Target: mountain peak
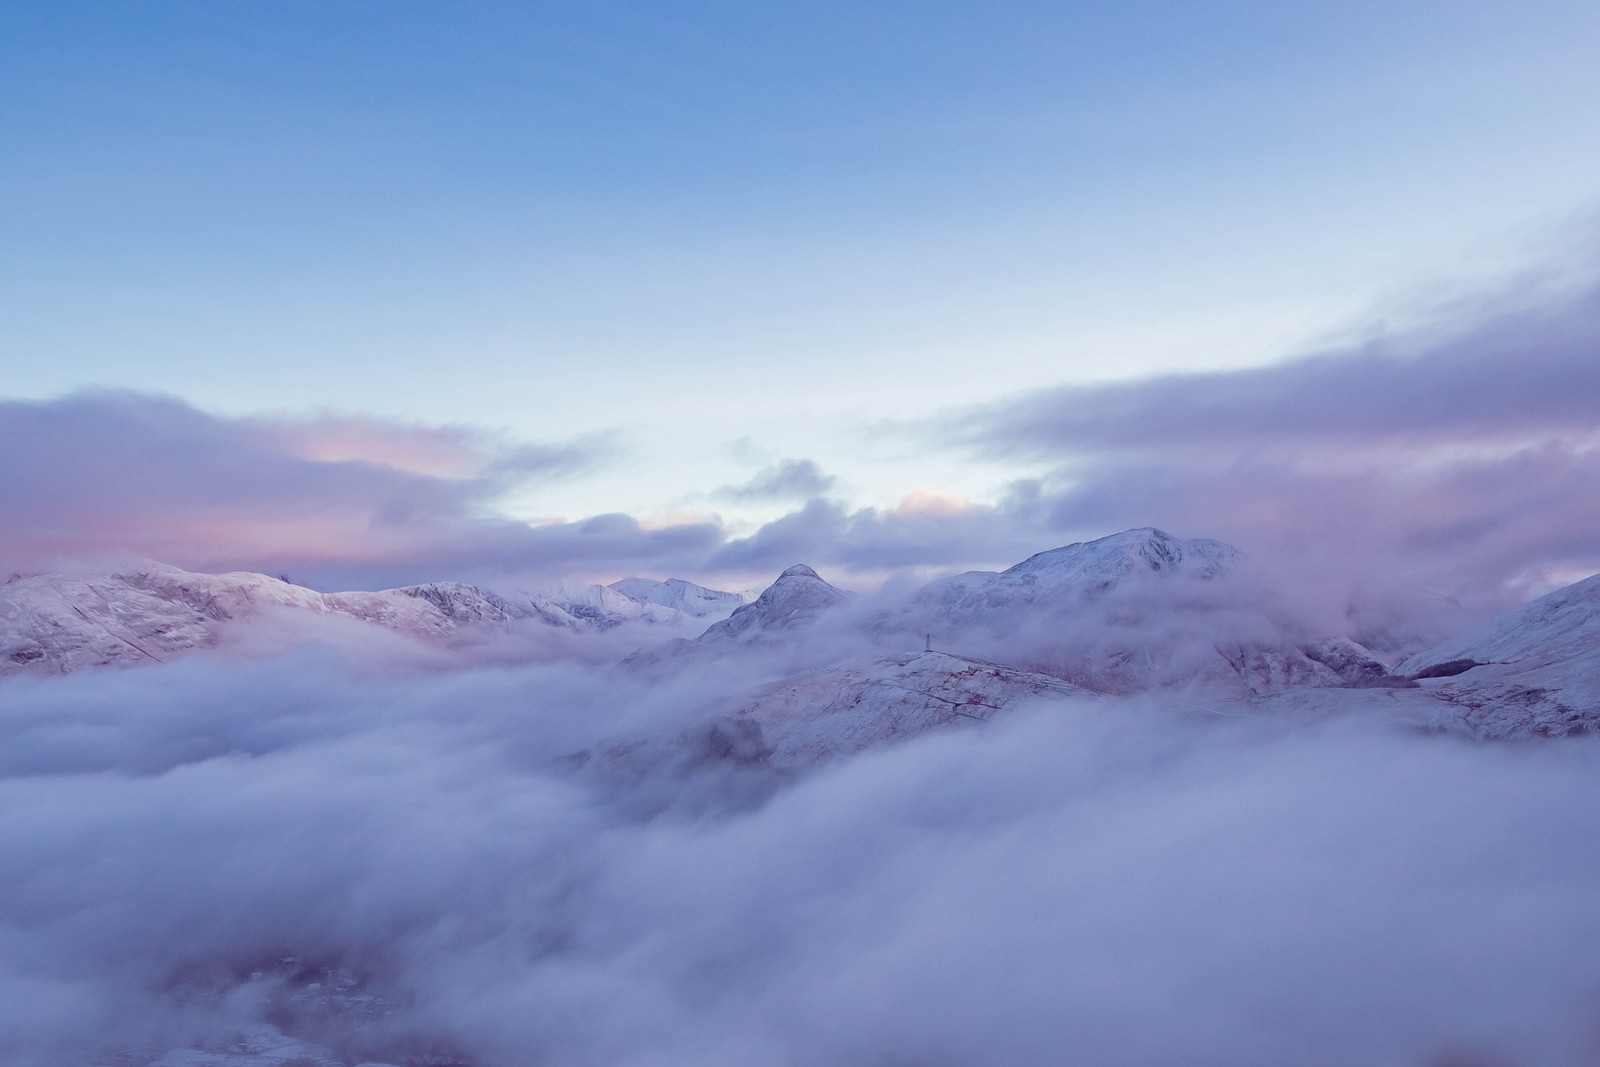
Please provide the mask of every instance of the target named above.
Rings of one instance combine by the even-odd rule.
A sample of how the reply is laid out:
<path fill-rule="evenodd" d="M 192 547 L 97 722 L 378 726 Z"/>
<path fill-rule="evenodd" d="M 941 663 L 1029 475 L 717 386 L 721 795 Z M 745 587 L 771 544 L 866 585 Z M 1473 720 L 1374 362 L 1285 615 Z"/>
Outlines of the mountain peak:
<path fill-rule="evenodd" d="M 1002 573 L 1009 575 L 1023 575 L 1033 572 L 1060 569 L 1078 575 L 1092 575 L 1112 579 L 1138 571 L 1182 570 L 1199 577 L 1213 577 L 1227 567 L 1239 553 L 1231 545 L 1211 539 L 1182 539 L 1152 526 L 1115 533 L 1092 541 L 1076 543 L 1038 553 Z"/>
<path fill-rule="evenodd" d="M 693 617 L 724 615 L 743 604 L 749 599 L 746 594 L 716 590 L 677 578 L 662 580 L 634 577 L 628 577 L 612 583 L 608 588 L 634 600 L 663 606 Z"/>
<path fill-rule="evenodd" d="M 809 566 L 798 564 L 787 569 L 752 602 L 739 607 L 726 619 L 710 627 L 701 637 L 716 640 L 732 638 L 748 640 L 763 632 L 789 628 L 807 622 L 823 612 L 850 599 L 853 594 L 835 587 L 824 580 Z"/>
<path fill-rule="evenodd" d="M 932 582 L 916 596 L 917 609 L 943 621 L 1004 623 L 1018 612 L 1048 606 L 1056 611 L 1099 598 L 1124 581 L 1142 582 L 1160 576 L 1208 581 L 1226 572 L 1239 553 L 1231 546 L 1216 540 L 1179 538 L 1151 526 L 1116 533 L 1093 541 L 1076 543 L 1040 552 L 1002 572 L 973 571 Z"/>

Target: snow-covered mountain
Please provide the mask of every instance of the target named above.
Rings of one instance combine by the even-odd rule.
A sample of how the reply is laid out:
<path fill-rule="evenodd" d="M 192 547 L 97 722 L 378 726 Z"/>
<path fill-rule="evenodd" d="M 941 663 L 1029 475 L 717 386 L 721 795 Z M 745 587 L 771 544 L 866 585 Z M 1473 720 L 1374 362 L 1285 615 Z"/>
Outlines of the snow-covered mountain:
<path fill-rule="evenodd" d="M 942 646 L 1044 672 L 1097 691 L 1117 693 L 1194 688 L 1228 696 L 1255 696 L 1295 687 L 1370 684 L 1389 675 L 1378 655 L 1342 634 L 1325 634 L 1296 623 L 1233 546 L 1212 539 L 1175 537 L 1157 528 L 1140 528 L 1035 554 L 1003 572 L 974 571 L 935 581 L 918 592 L 903 611 L 878 617 L 881 632 L 925 629 Z"/>
<path fill-rule="evenodd" d="M 1093 692 L 1120 693 L 1200 688 L 1219 696 L 1258 696 L 1296 687 L 1382 684 L 1391 674 L 1379 655 L 1342 634 L 1322 634 L 1291 622 L 1257 581 L 1236 579 L 1241 553 L 1218 540 L 1178 538 L 1157 529 L 1144 528 L 1042 552 L 1003 572 L 971 572 L 931 582 L 900 606 L 841 615 L 832 611 L 852 598 L 802 564 L 789 568 L 761 595 L 693 640 L 677 639 L 640 651 L 623 662 L 626 669 L 677 670 L 752 648 L 786 653 L 790 671 L 836 666 L 845 657 L 893 653 L 921 645 L 928 634 L 943 651 L 1053 677 Z"/>
<path fill-rule="evenodd" d="M 804 671 L 768 684 L 706 691 L 688 726 L 614 737 L 561 761 L 572 772 L 610 792 L 623 791 L 636 812 L 650 813 L 665 807 L 741 807 L 759 803 L 786 783 L 828 761 L 904 741 L 929 732 L 978 726 L 1010 708 L 1094 696 L 1059 680 L 1023 670 L 930 650 L 865 659 L 823 669 Z"/>
<path fill-rule="evenodd" d="M 594 629 L 604 630 L 632 622 L 674 625 L 691 625 L 695 619 L 686 613 L 654 602 L 632 597 L 607 586 L 571 580 L 528 588 L 497 588 L 494 594 L 514 609 L 553 625 L 575 630 Z"/>
<path fill-rule="evenodd" d="M 31 671 L 63 674 L 87 666 L 159 662 L 175 654 L 215 643 L 218 622 L 225 617 L 220 607 L 165 598 L 142 590 L 121 578 L 44 575 L 12 580 L 0 589 L 0 675 Z"/>
<path fill-rule="evenodd" d="M 766 636 L 801 627 L 831 609 L 849 601 L 854 595 L 825 582 L 810 566 L 798 564 L 788 568 L 752 602 L 736 608 L 728 618 L 712 625 L 696 640 L 702 642 L 753 642 Z"/>
<path fill-rule="evenodd" d="M 711 589 L 680 579 L 659 580 L 636 577 L 628 577 L 612 583 L 607 588 L 633 600 L 661 606 L 697 618 L 724 616 L 746 603 L 751 598 L 745 594 Z"/>
<path fill-rule="evenodd" d="M 579 633 L 602 631 L 630 622 L 676 626 L 690 625 L 692 618 L 677 610 L 626 596 L 604 586 L 578 583 L 501 594 L 460 582 L 438 582 L 387 590 L 323 593 L 256 573 L 200 574 L 154 563 L 126 573 L 90 575 L 54 574 L 15 578 L 0 588 L 0 676 L 19 673 L 65 673 L 89 666 L 130 666 L 163 661 L 193 650 L 215 646 L 239 622 L 271 616 L 314 617 L 366 625 L 430 645 L 446 645 L 525 621 Z"/>
<path fill-rule="evenodd" d="M 128 666 L 162 661 L 195 649 L 214 646 L 231 623 L 279 612 L 346 619 L 432 643 L 445 643 L 466 624 L 508 622 L 513 613 L 473 587 L 453 583 L 381 592 L 320 593 L 275 578 L 253 573 L 197 574 L 163 566 L 151 566 L 129 573 L 102 575 L 44 575 L 15 579 L 0 588 L 0 673 L 64 673 L 88 666 Z"/>
<path fill-rule="evenodd" d="M 1065 609 L 1098 598 L 1118 586 L 1155 576 L 1208 580 L 1224 572 L 1238 556 L 1236 548 L 1212 539 L 1179 539 L 1155 528 L 1141 528 L 1041 552 L 1002 572 L 972 571 L 929 583 L 913 600 L 914 609 L 956 625 L 985 624 L 1017 618 L 1036 608 Z"/>
<path fill-rule="evenodd" d="M 744 648 L 771 648 L 781 641 L 793 640 L 827 612 L 854 599 L 854 594 L 828 584 L 808 565 L 798 564 L 788 568 L 754 600 L 737 608 L 727 618 L 708 626 L 697 638 L 673 640 L 637 651 L 620 665 L 623 670 L 653 672 L 682 668 L 707 659 L 720 657 Z"/>
<path fill-rule="evenodd" d="M 437 648 L 529 631 L 593 634 L 630 624 L 682 630 L 736 603 L 728 617 L 708 624 L 698 636 L 645 647 L 622 663 L 647 675 L 691 671 L 716 660 L 738 665 L 741 682 L 706 679 L 733 720 L 757 728 L 779 764 L 902 736 L 940 718 L 938 696 L 962 692 L 981 682 L 1014 694 L 1174 692 L 1243 701 L 1320 689 L 1420 687 L 1404 700 L 1431 723 L 1494 738 L 1600 729 L 1600 575 L 1509 612 L 1481 633 L 1412 656 L 1396 667 L 1346 636 L 1309 633 L 1280 617 L 1249 583 L 1234 588 L 1241 555 L 1220 541 L 1178 538 L 1148 527 L 1037 554 L 1003 572 L 971 572 L 932 583 L 889 615 L 838 611 L 854 598 L 802 564 L 788 568 L 753 601 L 677 580 L 627 579 L 609 586 L 570 582 L 530 589 L 493 591 L 458 582 L 439 582 L 380 591 L 323 593 L 256 573 L 198 574 L 155 564 L 116 574 L 21 576 L 0 587 L 0 675 L 65 673 L 89 666 L 150 664 L 217 645 L 247 620 L 318 618 L 346 633 L 382 632 Z M 931 630 L 942 654 L 913 655 Z"/>
<path fill-rule="evenodd" d="M 800 767 L 822 760 L 900 741 L 932 730 L 983 722 L 1014 704 L 1089 695 L 1083 690 L 1054 678 L 1011 667 L 930 651 L 904 653 L 794 676 L 767 686 L 733 713 L 734 721 L 748 721 L 759 726 L 773 766 Z"/>

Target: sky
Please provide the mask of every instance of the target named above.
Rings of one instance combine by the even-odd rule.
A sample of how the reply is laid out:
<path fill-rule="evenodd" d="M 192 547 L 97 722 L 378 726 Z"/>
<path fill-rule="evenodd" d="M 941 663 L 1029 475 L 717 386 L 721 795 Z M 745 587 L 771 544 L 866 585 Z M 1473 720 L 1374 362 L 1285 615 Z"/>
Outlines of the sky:
<path fill-rule="evenodd" d="M 740 581 L 809 557 L 866 580 L 892 569 L 1001 565 L 1064 541 L 1155 523 L 1268 551 L 1389 568 L 1440 588 L 1532 589 L 1600 568 L 1594 519 L 1597 209 L 1600 205 L 1600 9 L 1589 3 L 711 3 L 21 3 L 0 11 L 0 479 L 12 512 L 0 565 L 21 571 L 120 550 L 199 567 L 295 568 L 321 583 L 368 584 L 515 570 L 616 577 L 634 570 Z"/>

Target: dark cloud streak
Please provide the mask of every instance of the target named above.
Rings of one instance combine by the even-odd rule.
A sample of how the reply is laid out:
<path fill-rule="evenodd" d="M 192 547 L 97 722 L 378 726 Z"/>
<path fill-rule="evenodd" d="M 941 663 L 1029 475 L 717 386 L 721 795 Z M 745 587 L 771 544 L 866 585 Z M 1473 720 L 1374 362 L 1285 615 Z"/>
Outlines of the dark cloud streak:
<path fill-rule="evenodd" d="M 1559 436 L 1591 437 L 1600 427 L 1600 287 L 1545 296 L 1543 301 L 1481 321 L 1456 322 L 1414 335 L 1384 339 L 1356 348 L 1246 370 L 1177 375 L 1123 383 L 1048 389 L 975 411 L 955 423 L 957 436 L 971 447 L 996 455 L 1064 457 L 1138 448 L 1175 448 L 1223 451 L 1269 447 L 1300 451 L 1329 448 L 1410 448 L 1428 444 L 1479 444 Z M 1456 314 L 1471 316 L 1470 308 L 1456 307 Z"/>

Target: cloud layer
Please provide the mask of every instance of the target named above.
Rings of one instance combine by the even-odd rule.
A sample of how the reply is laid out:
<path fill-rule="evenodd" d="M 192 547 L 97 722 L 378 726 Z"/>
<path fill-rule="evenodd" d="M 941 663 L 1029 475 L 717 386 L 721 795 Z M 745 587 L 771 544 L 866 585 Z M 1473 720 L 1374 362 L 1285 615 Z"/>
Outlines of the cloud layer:
<path fill-rule="evenodd" d="M 404 425 L 352 416 L 229 420 L 166 397 L 100 392 L 46 402 L 0 401 L 0 494 L 8 508 L 0 539 L 0 569 L 22 571 L 128 552 L 196 569 L 241 568 L 285 572 L 320 585 L 374 586 L 443 578 L 633 572 L 752 584 L 799 560 L 874 579 L 899 571 L 1006 565 L 1044 548 L 1144 525 L 1229 540 L 1333 590 L 1403 584 L 1498 604 L 1600 569 L 1600 286 L 1515 291 L 1438 308 L 1430 326 L 1262 368 L 1036 391 L 939 419 L 937 445 L 1038 471 L 1003 482 L 981 503 L 922 491 L 895 507 L 859 508 L 833 497 L 838 482 L 809 458 L 776 460 L 745 483 L 698 495 L 737 503 L 795 501 L 794 510 L 741 537 L 717 517 L 658 526 L 623 512 L 534 525 L 508 518 L 500 508 L 508 489 L 581 474 L 618 454 L 612 438 L 530 445 L 468 428 Z M 894 428 L 897 443 L 926 434 L 925 427 Z"/>
<path fill-rule="evenodd" d="M 1002 454 L 1073 455 L 1141 448 L 1235 455 L 1242 449 L 1286 449 L 1298 453 L 1386 453 L 1397 447 L 1519 444 L 1531 437 L 1590 438 L 1598 431 L 1594 402 L 1600 391 L 1600 288 L 1527 295 L 1524 306 L 1487 315 L 1475 304 L 1441 309 L 1444 320 L 1425 330 L 1257 369 L 1178 375 L 1126 383 L 1045 390 L 972 414 L 962 427 L 970 440 Z"/>
<path fill-rule="evenodd" d="M 841 763 L 751 804 L 716 802 L 715 767 L 694 808 L 628 803 L 629 784 L 573 778 L 561 756 L 624 728 L 668 732 L 694 715 L 695 687 L 652 691 L 561 666 L 397 677 L 357 676 L 308 654 L 233 669 L 201 658 L 143 670 L 0 682 L 0 1054 L 19 1067 L 83 1061 L 108 1050 L 214 1041 L 265 1017 L 357 1058 L 397 1061 L 430 1049 L 482 1067 L 784 1063 L 1255 1065 L 1481 1063 L 1571 1065 L 1593 1062 L 1600 975 L 1600 863 L 1582 847 L 1600 791 L 1594 739 L 1531 747 L 1471 746 L 1349 722 L 1309 725 L 1177 716 L 1143 704 L 1044 707 Z M 354 1019 L 292 996 L 294 973 L 351 975 L 384 1011 Z"/>

